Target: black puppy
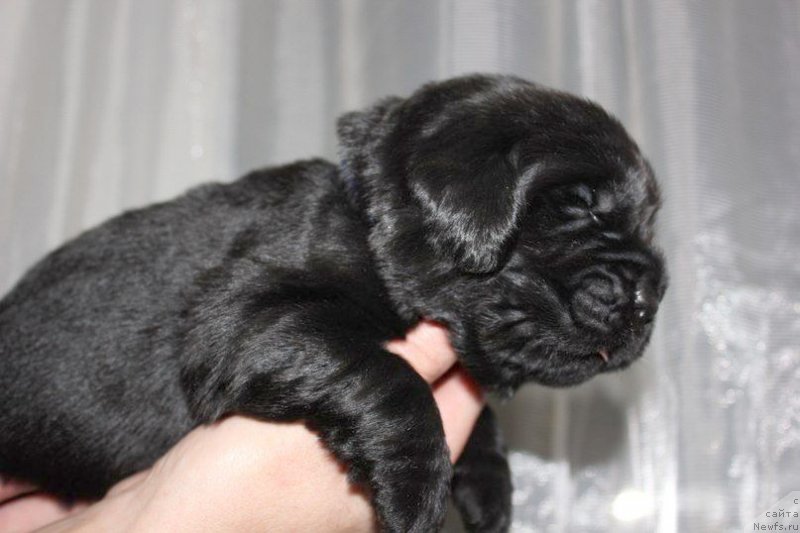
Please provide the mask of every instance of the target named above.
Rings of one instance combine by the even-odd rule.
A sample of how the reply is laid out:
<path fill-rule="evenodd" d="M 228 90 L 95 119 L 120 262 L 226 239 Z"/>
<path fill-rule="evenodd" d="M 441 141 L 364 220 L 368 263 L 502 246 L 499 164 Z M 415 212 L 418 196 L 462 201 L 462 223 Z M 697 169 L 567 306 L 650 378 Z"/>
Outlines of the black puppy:
<path fill-rule="evenodd" d="M 446 323 L 462 363 L 485 388 L 506 396 L 525 381 L 560 386 L 579 383 L 600 372 L 624 368 L 643 352 L 665 284 L 664 263 L 650 242 L 659 194 L 651 169 L 620 124 L 595 104 L 508 76 L 473 76 L 427 85 L 407 99 L 388 98 L 367 111 L 347 114 L 338 122 L 343 165 L 315 160 L 254 172 L 233 183 L 204 185 L 173 201 L 126 213 L 86 233 L 44 258 L 0 304 L 0 472 L 65 495 L 100 496 L 113 482 L 150 465 L 191 428 L 235 412 L 270 420 L 305 420 L 348 467 L 352 481 L 368 484 L 384 531 L 428 532 L 440 528 L 450 488 L 470 530 L 501 531 L 509 527 L 511 486 L 503 448 L 489 410 L 484 411 L 460 461 L 451 468 L 438 413 L 428 385 L 402 360 L 381 347 L 423 317 Z"/>

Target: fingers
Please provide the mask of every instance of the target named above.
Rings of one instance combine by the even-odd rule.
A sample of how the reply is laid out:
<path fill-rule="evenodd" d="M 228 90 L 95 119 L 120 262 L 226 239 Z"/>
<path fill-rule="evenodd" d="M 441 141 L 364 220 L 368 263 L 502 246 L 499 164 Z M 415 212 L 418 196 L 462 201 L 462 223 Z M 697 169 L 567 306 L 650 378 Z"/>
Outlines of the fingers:
<path fill-rule="evenodd" d="M 0 477 L 0 504 L 6 501 L 24 494 L 34 492 L 36 491 L 36 487 L 29 483 L 8 478 Z"/>
<path fill-rule="evenodd" d="M 456 355 L 450 344 L 448 330 L 444 325 L 428 320 L 423 320 L 408 332 L 404 339 L 397 339 L 389 342 L 386 346 L 388 350 L 403 358 L 429 383 L 433 383 L 445 374 L 456 362 Z"/>
<path fill-rule="evenodd" d="M 83 504 L 71 507 L 66 506 L 55 497 L 41 493 L 27 495 L 0 505 L 0 531 L 17 532 L 32 531 L 70 515 L 84 508 Z"/>
<path fill-rule="evenodd" d="M 126 478 L 119 482 L 110 489 L 107 494 L 109 496 L 113 496 L 129 490 L 138 486 L 145 480 L 148 474 L 148 469 L 137 473 Z"/>
<path fill-rule="evenodd" d="M 441 414 L 446 440 L 450 451 L 451 461 L 455 462 L 462 452 L 466 444 L 473 427 L 479 416 L 485 402 L 483 394 L 479 386 L 466 372 L 461 366 L 457 365 L 433 385 L 433 395 Z"/>
<path fill-rule="evenodd" d="M 107 524 L 120 523 L 127 515 L 136 514 L 133 530 L 141 531 L 366 531 L 373 522 L 372 509 L 368 499 L 350 485 L 344 468 L 339 464 L 319 439 L 301 423 L 268 423 L 241 416 L 232 416 L 212 425 L 195 429 L 154 466 L 150 475 L 114 495 L 122 503 L 106 507 Z"/>

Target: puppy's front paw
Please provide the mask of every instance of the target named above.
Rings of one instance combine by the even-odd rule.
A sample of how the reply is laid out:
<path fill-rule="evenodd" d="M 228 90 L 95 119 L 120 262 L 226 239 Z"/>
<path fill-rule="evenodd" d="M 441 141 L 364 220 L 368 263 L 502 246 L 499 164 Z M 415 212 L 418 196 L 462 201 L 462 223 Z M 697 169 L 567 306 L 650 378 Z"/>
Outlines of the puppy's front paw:
<path fill-rule="evenodd" d="M 432 533 L 440 530 L 443 524 L 448 494 L 450 489 L 451 468 L 447 454 L 440 457 L 431 457 L 421 458 L 425 465 L 419 465 L 419 457 L 403 465 L 395 464 L 381 465 L 379 474 L 370 484 L 375 492 L 374 503 L 379 516 L 381 531 L 395 533 Z"/>
<path fill-rule="evenodd" d="M 494 482 L 483 482 L 465 483 L 461 480 L 454 479 L 453 488 L 453 499 L 457 502 L 466 531 L 477 533 L 504 533 L 509 531 L 511 520 L 511 491 L 509 486 L 500 480 L 494 480 Z"/>
<path fill-rule="evenodd" d="M 374 395 L 375 403 L 361 413 L 359 423 L 351 426 L 353 432 L 342 441 L 342 423 L 321 430 L 321 434 L 332 450 L 349 464 L 352 478 L 370 487 L 381 531 L 395 533 L 432 533 L 440 530 L 443 524 L 453 471 L 445 441 L 440 417 L 428 385 L 399 358 L 393 356 L 384 360 L 385 368 L 392 367 L 392 371 L 373 375 L 391 375 L 394 379 L 384 382 L 380 394 Z"/>
<path fill-rule="evenodd" d="M 505 532 L 509 530 L 511 519 L 511 497 L 512 493 L 511 474 L 504 445 L 491 410 L 487 405 L 478 420 L 462 456 L 456 464 L 452 485 L 453 499 L 460 512 L 467 531 L 478 533 L 486 533 Z"/>
<path fill-rule="evenodd" d="M 432 533 L 440 530 L 444 519 L 452 472 L 440 416 L 429 385 L 401 358 L 382 350 L 357 360 L 357 365 L 345 356 L 355 343 L 349 337 L 340 351 L 333 351 L 337 346 L 328 339 L 324 342 L 306 338 L 308 352 L 315 353 L 316 371 L 303 374 L 288 388 L 277 385 L 289 381 L 283 377 L 277 381 L 265 374 L 253 374 L 238 395 L 231 410 L 269 419 L 303 419 L 320 437 L 332 453 L 348 466 L 350 479 L 369 487 L 381 530 L 390 533 Z"/>

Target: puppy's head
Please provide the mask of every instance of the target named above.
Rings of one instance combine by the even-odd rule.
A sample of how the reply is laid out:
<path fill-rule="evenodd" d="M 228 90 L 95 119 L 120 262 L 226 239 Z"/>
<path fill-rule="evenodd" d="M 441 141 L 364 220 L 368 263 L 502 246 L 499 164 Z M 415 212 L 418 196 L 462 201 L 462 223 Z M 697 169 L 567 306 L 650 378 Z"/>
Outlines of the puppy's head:
<path fill-rule="evenodd" d="M 473 76 L 427 85 L 407 99 L 388 98 L 367 111 L 345 115 L 339 122 L 344 172 L 358 185 L 371 226 L 370 240 L 379 267 L 402 314 L 440 319 L 448 324 L 463 362 L 483 385 L 505 393 L 530 380 L 549 385 L 577 384 L 600 372 L 624 368 L 641 355 L 651 332 L 653 319 L 667 283 L 663 260 L 652 244 L 653 221 L 659 204 L 658 188 L 648 163 L 620 124 L 594 103 L 506 76 Z"/>

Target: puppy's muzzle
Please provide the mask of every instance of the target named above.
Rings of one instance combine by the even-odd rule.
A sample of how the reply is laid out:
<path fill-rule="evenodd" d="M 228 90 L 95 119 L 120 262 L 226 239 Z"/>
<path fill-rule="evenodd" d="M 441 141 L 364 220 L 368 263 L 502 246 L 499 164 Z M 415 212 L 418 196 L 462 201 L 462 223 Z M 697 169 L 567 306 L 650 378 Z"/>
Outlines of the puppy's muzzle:
<path fill-rule="evenodd" d="M 582 276 L 571 298 L 571 309 L 573 318 L 578 324 L 602 337 L 609 337 L 629 332 L 634 335 L 641 335 L 654 318 L 659 304 L 659 284 L 654 275 L 640 273 L 627 269 L 618 268 L 610 269 L 594 270 Z"/>

